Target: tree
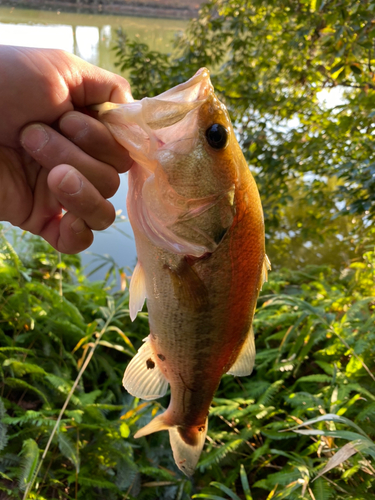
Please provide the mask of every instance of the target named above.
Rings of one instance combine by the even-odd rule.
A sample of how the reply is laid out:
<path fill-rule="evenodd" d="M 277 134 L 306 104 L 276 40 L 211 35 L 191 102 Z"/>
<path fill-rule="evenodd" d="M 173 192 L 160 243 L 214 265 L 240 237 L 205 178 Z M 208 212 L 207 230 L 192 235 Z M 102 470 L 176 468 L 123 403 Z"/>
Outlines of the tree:
<path fill-rule="evenodd" d="M 369 239 L 368 228 L 375 215 L 375 155 L 373 143 L 374 133 L 375 60 L 374 49 L 375 24 L 374 20 L 375 2 L 352 0 L 283 0 L 279 2 L 268 0 L 213 0 L 202 7 L 198 18 L 191 21 L 186 31 L 177 37 L 173 53 L 166 55 L 151 50 L 144 44 L 127 40 L 126 35 L 120 31 L 117 46 L 118 64 L 122 70 L 129 69 L 129 78 L 136 97 L 151 96 L 187 79 L 202 65 L 211 69 L 213 82 L 220 98 L 226 103 L 237 129 L 240 143 L 258 184 L 265 213 L 268 247 L 274 264 L 287 263 L 291 267 L 323 260 L 334 265 L 354 256 L 354 249 L 364 250 Z M 333 92 L 336 102 L 333 106 L 323 100 Z"/>

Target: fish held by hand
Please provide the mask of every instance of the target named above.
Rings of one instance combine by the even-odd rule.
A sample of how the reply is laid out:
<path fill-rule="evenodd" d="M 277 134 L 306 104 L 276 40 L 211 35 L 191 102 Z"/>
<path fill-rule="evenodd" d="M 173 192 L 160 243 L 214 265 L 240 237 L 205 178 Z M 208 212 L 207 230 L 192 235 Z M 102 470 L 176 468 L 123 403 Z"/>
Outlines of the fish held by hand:
<path fill-rule="evenodd" d="M 162 397 L 170 385 L 171 397 L 168 409 L 135 434 L 136 438 L 168 429 L 174 458 L 178 467 L 188 476 L 192 475 L 201 454 L 207 431 L 209 408 L 223 373 L 246 377 L 253 371 L 255 349 L 252 321 L 258 295 L 270 267 L 265 252 L 263 215 L 258 190 L 239 146 L 225 106 L 216 97 L 207 70 L 203 67 L 188 81 L 155 97 L 118 105 L 104 104 L 98 106 L 100 120 L 106 124 L 118 142 L 127 149 L 134 162 L 129 172 L 128 213 L 135 237 L 138 259 L 130 285 L 130 316 L 133 321 L 146 299 L 149 313 L 150 334 L 125 371 L 123 383 L 129 394 L 149 401 Z"/>

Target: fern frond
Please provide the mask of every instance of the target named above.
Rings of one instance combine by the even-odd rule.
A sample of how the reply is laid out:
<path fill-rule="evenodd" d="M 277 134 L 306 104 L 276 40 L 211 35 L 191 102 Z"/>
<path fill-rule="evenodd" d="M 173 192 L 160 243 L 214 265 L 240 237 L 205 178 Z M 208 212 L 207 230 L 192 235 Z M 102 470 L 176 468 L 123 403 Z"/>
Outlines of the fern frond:
<path fill-rule="evenodd" d="M 335 491 L 333 489 L 329 482 L 321 478 L 318 478 L 313 484 L 312 490 L 314 495 L 316 499 L 323 500 L 329 500 Z"/>
<path fill-rule="evenodd" d="M 271 402 L 274 396 L 279 392 L 280 388 L 284 382 L 282 381 L 284 380 L 278 380 L 272 384 L 258 400 L 258 404 L 267 405 Z"/>
<path fill-rule="evenodd" d="M 46 374 L 45 370 L 36 364 L 26 363 L 13 358 L 8 358 L 3 364 L 3 366 L 10 367 L 16 377 L 22 377 L 27 374 L 38 375 L 44 375 Z"/>
<path fill-rule="evenodd" d="M 54 389 L 58 390 L 61 394 L 66 395 L 70 392 L 72 385 L 70 382 L 68 382 L 62 378 L 57 376 L 50 373 L 48 373 L 45 377 L 45 378 L 51 385 Z M 80 405 L 81 404 L 80 400 L 77 396 L 73 394 L 71 398 L 72 403 L 76 405 Z"/>
<path fill-rule="evenodd" d="M 33 392 L 37 394 L 45 403 L 49 404 L 49 403 L 44 393 L 35 387 L 31 385 L 20 379 L 15 378 L 11 377 L 7 377 L 4 381 L 5 385 L 6 385 L 12 388 L 16 388 L 20 389 L 25 390 L 25 389 Z"/>
<path fill-rule="evenodd" d="M 118 489 L 116 485 L 110 481 L 103 479 L 102 478 L 98 479 L 92 477 L 82 476 L 78 475 L 78 484 L 82 486 L 87 486 L 91 488 L 95 488 L 96 487 L 100 488 L 113 490 L 118 491 Z M 73 476 L 69 476 L 69 481 L 71 482 L 75 481 L 75 475 Z"/>
<path fill-rule="evenodd" d="M 215 463 L 219 462 L 227 455 L 231 452 L 237 449 L 244 441 L 241 439 L 235 439 L 231 441 L 211 450 L 199 463 L 198 466 L 204 469 Z"/>
<path fill-rule="evenodd" d="M 375 403 L 371 403 L 370 405 L 366 406 L 363 410 L 358 413 L 356 420 L 360 421 L 361 422 L 366 421 L 364 420 L 369 419 L 373 422 L 375 422 Z"/>
<path fill-rule="evenodd" d="M 139 472 L 142 474 L 147 475 L 153 477 L 158 480 L 161 480 L 172 481 L 175 479 L 173 474 L 168 471 L 169 470 L 163 469 L 159 469 L 155 467 L 145 466 L 139 468 Z"/>
<path fill-rule="evenodd" d="M 131 460 L 126 458 L 127 459 L 122 459 L 118 462 L 117 466 L 117 470 L 116 481 L 115 483 L 121 491 L 125 491 L 133 484 L 136 477 L 138 473 L 138 468 L 135 463 Z"/>

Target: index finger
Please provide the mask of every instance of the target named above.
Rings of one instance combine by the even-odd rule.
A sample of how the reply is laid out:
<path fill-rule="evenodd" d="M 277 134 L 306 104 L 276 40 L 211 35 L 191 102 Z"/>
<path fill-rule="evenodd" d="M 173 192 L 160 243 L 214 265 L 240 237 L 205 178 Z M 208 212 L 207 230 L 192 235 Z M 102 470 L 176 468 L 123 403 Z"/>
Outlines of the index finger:
<path fill-rule="evenodd" d="M 76 56 L 67 53 L 63 53 L 63 57 L 68 68 L 72 68 L 72 59 L 80 71 L 66 71 L 64 75 L 70 94 L 70 99 L 74 107 L 84 107 L 109 101 L 115 103 L 120 103 L 131 102 L 134 100 L 132 96 L 129 83 L 126 79 L 116 74 L 110 72 L 86 62 Z"/>

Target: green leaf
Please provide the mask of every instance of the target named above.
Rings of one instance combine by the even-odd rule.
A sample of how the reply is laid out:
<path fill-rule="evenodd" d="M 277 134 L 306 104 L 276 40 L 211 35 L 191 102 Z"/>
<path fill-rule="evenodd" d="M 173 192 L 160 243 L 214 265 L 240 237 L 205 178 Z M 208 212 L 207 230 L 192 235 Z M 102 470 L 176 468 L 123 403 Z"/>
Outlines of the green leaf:
<path fill-rule="evenodd" d="M 369 436 L 364 432 L 362 428 L 347 418 L 345 417 L 334 414 L 326 414 L 315 418 L 310 419 L 299 425 L 288 429 L 285 431 L 295 431 L 295 430 L 305 426 L 311 425 L 315 423 L 326 421 L 327 422 L 331 421 L 348 425 L 352 427 L 358 431 L 362 436 L 364 436 L 370 440 Z"/>
<path fill-rule="evenodd" d="M 244 465 L 242 464 L 241 463 L 240 470 L 240 474 L 242 486 L 245 496 L 245 500 L 253 500 L 251 493 L 249 484 Z"/>
<path fill-rule="evenodd" d="M 214 481 L 210 483 L 211 485 L 219 489 L 225 493 L 233 500 L 241 500 L 235 493 L 226 486 L 224 484 Z"/>
<path fill-rule="evenodd" d="M 334 79 L 336 79 L 345 68 L 345 65 L 342 63 L 340 63 L 336 65 L 330 70 L 331 74 L 331 77 Z"/>
<path fill-rule="evenodd" d="M 362 438 L 361 434 L 343 430 L 334 430 L 334 431 L 314 429 L 300 429 L 298 430 L 294 430 L 294 432 L 303 435 L 307 435 L 320 436 L 320 435 L 329 437 L 338 438 L 349 440 L 354 440 Z"/>
<path fill-rule="evenodd" d="M 60 430 L 57 435 L 58 440 L 59 448 L 63 456 L 69 459 L 74 465 L 78 474 L 79 471 L 80 463 L 79 452 L 76 445 L 70 438 L 67 432 L 63 432 Z"/>
<path fill-rule="evenodd" d="M 192 499 L 199 498 L 204 498 L 212 500 L 228 500 L 225 498 L 220 496 L 204 493 L 199 493 L 192 496 Z"/>
<path fill-rule="evenodd" d="M 3 362 L 3 367 L 10 367 L 14 372 L 17 377 L 22 377 L 27 374 L 45 375 L 46 373 L 43 368 L 35 364 L 27 363 L 19 361 L 13 358 L 9 358 Z"/>
<path fill-rule="evenodd" d="M 19 486 L 22 491 L 24 491 L 32 480 L 35 471 L 38 465 L 39 457 L 39 449 L 37 444 L 35 440 L 29 438 L 23 442 L 21 466 L 21 473 L 19 477 Z"/>
<path fill-rule="evenodd" d="M 128 438 L 130 434 L 130 429 L 128 425 L 124 422 L 122 422 L 119 429 L 120 431 L 121 437 L 126 438 Z"/>

